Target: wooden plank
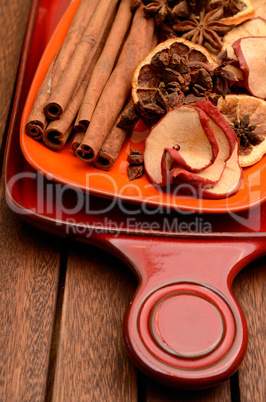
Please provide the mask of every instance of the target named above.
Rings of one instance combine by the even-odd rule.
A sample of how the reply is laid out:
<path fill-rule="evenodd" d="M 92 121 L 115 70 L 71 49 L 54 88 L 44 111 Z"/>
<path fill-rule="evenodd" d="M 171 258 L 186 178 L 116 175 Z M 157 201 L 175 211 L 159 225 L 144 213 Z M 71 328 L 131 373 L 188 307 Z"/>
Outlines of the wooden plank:
<path fill-rule="evenodd" d="M 239 371 L 239 382 L 241 402 L 247 402 L 251 401 L 262 402 L 266 401 L 266 306 L 264 296 L 266 292 L 266 258 L 264 257 L 254 262 L 244 269 L 236 278 L 234 284 L 234 291 L 238 301 L 241 306 L 247 321 L 249 336 L 249 340 L 248 349 L 244 360 L 240 366 Z"/>
<path fill-rule="evenodd" d="M 57 250 L 57 240 L 32 228 L 25 224 L 9 210 L 5 204 L 2 190 L 0 202 L 0 340 L 0 402 L 31 401 L 43 401 L 45 395 L 51 343 L 59 273 L 59 254 Z"/>
<path fill-rule="evenodd" d="M 114 401 L 133 402 L 137 400 L 137 384 L 135 368 L 128 357 L 122 338 L 122 321 L 126 308 L 132 297 L 136 285 L 136 281 L 132 273 L 120 260 L 104 251 L 88 245 L 80 244 L 73 244 L 68 260 L 58 353 L 55 377 L 53 401 Z"/>
<path fill-rule="evenodd" d="M 0 65 L 1 77 L 5 79 L 0 80 L 1 105 L 0 112 L 0 146 L 1 146 L 8 116 L 9 111 L 11 104 L 20 57 L 31 4 L 32 0 L 5 0 L 0 2 L 0 44 Z"/>

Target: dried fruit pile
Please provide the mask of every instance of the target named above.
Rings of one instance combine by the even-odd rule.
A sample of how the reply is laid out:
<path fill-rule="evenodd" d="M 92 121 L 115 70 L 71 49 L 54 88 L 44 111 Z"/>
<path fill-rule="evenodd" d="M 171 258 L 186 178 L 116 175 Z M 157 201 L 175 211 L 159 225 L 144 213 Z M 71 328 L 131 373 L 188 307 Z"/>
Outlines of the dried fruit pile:
<path fill-rule="evenodd" d="M 190 184 L 203 196 L 212 198 L 223 197 L 233 194 L 238 190 L 241 177 L 241 167 L 249 166 L 259 161 L 266 152 L 265 129 L 266 86 L 265 53 L 266 21 L 260 17 L 251 19 L 254 15 L 254 8 L 251 1 L 168 1 L 164 0 L 152 1 L 144 1 L 146 15 L 154 18 L 159 31 L 159 38 L 171 38 L 158 45 L 139 65 L 135 71 L 132 84 L 132 93 L 135 115 L 140 116 L 151 129 L 145 145 L 144 160 L 147 175 L 154 184 L 161 186 L 181 180 Z M 211 137 L 209 131 L 213 134 L 218 145 L 218 152 L 216 156 L 212 142 L 212 156 L 208 152 Z M 229 154 L 225 146 L 228 137 L 232 141 Z M 196 168 L 198 162 L 205 166 Z M 222 133 L 220 123 L 226 119 L 226 124 L 222 123 Z M 199 107 L 201 111 L 195 121 Z M 206 165 L 206 158 L 210 161 Z M 132 109 L 130 115 L 132 119 Z"/>

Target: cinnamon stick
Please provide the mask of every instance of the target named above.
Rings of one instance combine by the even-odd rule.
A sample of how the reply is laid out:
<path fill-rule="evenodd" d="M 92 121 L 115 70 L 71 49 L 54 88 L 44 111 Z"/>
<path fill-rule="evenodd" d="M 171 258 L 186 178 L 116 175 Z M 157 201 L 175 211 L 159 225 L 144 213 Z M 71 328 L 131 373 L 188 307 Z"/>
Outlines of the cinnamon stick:
<path fill-rule="evenodd" d="M 130 99 L 118 117 L 113 127 L 107 136 L 95 160 L 94 161 L 94 165 L 98 168 L 106 171 L 111 169 L 115 162 L 117 158 L 127 135 L 131 128 L 119 128 L 117 125 L 123 113 L 127 110 L 132 106 L 132 100 Z"/>
<path fill-rule="evenodd" d="M 53 149 L 59 149 L 63 147 L 71 134 L 74 124 L 74 122 L 81 104 L 84 98 L 84 96 L 96 64 L 102 51 L 110 30 L 110 28 L 113 22 L 113 19 L 110 19 L 109 24 L 106 28 L 105 32 L 95 54 L 86 74 L 81 83 L 79 88 L 68 104 L 63 114 L 60 119 L 51 121 L 48 125 L 46 129 L 43 134 L 43 140 L 45 144 L 49 147 Z"/>
<path fill-rule="evenodd" d="M 91 20 L 91 19 L 95 12 L 99 0 L 82 0 L 75 14 L 59 52 L 55 65 L 53 73 L 52 82 L 52 88 L 55 88 L 60 78 L 64 72 L 76 48 Z"/>
<path fill-rule="evenodd" d="M 158 34 L 155 30 L 151 46 L 151 50 L 152 50 L 158 45 L 159 41 L 158 36 Z"/>
<path fill-rule="evenodd" d="M 77 132 L 76 130 L 74 137 L 72 141 L 71 147 L 74 152 L 75 152 L 78 147 L 81 143 L 83 139 L 85 134 L 85 130 L 81 131 L 83 130 L 78 130 Z"/>
<path fill-rule="evenodd" d="M 87 128 L 92 117 L 93 112 L 102 91 L 112 71 L 120 49 L 131 22 L 133 7 L 140 5 L 134 0 L 121 0 L 114 22 L 104 48 L 91 77 L 90 81 L 75 124 L 75 128 L 79 129 L 83 129 Z"/>
<path fill-rule="evenodd" d="M 122 111 L 119 115 L 112 129 L 106 138 L 100 149 L 96 158 L 94 161 L 94 165 L 98 168 L 106 171 L 110 170 L 113 166 L 120 152 L 124 142 L 128 134 L 133 128 L 134 124 L 138 121 L 138 114 L 134 113 L 134 109 L 132 100 L 130 95 L 130 97 Z M 153 38 L 151 45 L 151 51 L 158 43 L 158 38 L 155 32 Z M 79 144 L 81 143 L 85 133 L 82 133 L 82 137 L 79 138 Z M 126 122 L 122 121 L 123 116 L 126 116 Z M 77 148 L 77 141 L 75 144 L 75 151 Z"/>
<path fill-rule="evenodd" d="M 70 102 L 67 107 L 62 117 L 58 120 L 51 121 L 48 125 L 46 129 L 43 134 L 43 140 L 46 145 L 50 148 L 55 149 L 59 149 L 63 147 L 71 134 L 74 126 L 74 121 L 83 98 L 87 87 L 90 76 L 90 71 L 88 71 L 75 95 Z"/>
<path fill-rule="evenodd" d="M 44 109 L 45 116 L 49 119 L 54 120 L 60 117 L 66 108 L 71 99 L 79 87 L 90 65 L 111 17 L 116 7 L 118 0 L 100 0 L 90 21 L 69 62 L 67 67 L 61 76 L 56 86 L 54 87 L 46 105 Z"/>
<path fill-rule="evenodd" d="M 39 89 L 35 100 L 32 107 L 28 120 L 26 124 L 25 130 L 28 135 L 36 140 L 40 140 L 43 136 L 43 133 L 46 128 L 47 124 L 47 120 L 43 112 L 43 108 L 46 103 L 51 91 L 51 84 L 54 65 L 55 61 L 54 58 L 49 67 L 45 77 Z"/>
<path fill-rule="evenodd" d="M 98 153 L 104 141 L 111 129 L 117 117 L 125 103 L 130 93 L 132 76 L 134 71 L 141 59 L 149 53 L 153 37 L 154 29 L 154 23 L 153 19 L 145 19 L 142 4 L 136 11 L 134 16 L 129 35 L 124 45 L 120 56 L 116 66 L 107 83 L 102 93 L 92 117 L 91 121 L 81 144 L 76 151 L 76 155 L 85 161 L 93 161 Z"/>
<path fill-rule="evenodd" d="M 82 0 L 75 14 L 63 43 L 56 56 L 52 61 L 36 97 L 29 117 L 26 126 L 26 133 L 33 138 L 37 140 L 41 139 L 43 135 L 43 131 L 46 129 L 47 123 L 46 117 L 43 110 L 48 100 L 52 90 L 56 85 L 58 81 L 65 69 L 76 47 L 76 45 L 82 36 L 95 10 L 98 0 Z"/>

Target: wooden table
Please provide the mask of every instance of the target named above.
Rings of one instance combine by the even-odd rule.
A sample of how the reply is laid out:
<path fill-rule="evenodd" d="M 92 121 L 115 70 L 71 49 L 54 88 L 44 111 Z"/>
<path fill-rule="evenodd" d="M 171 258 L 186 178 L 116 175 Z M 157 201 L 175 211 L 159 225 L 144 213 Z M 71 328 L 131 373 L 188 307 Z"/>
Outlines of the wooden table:
<path fill-rule="evenodd" d="M 26 224 L 6 207 L 3 184 L 1 184 L 0 227 L 0 401 L 98 401 L 240 401 L 266 401 L 265 381 L 266 377 L 265 310 L 264 298 L 266 278 L 266 259 L 262 258 L 252 263 L 239 274 L 234 283 L 234 291 L 246 317 L 249 331 L 249 344 L 247 353 L 237 373 L 223 384 L 208 390 L 194 391 L 177 390 L 160 384 L 150 379 L 136 369 L 128 357 L 122 338 L 122 322 L 125 310 L 133 295 L 137 282 L 127 266 L 115 257 L 95 247 L 85 244 L 80 244 L 48 235 Z M 1 95 L 0 126 L 1 164 L 2 167 L 5 144 L 22 46 L 32 0 L 2 0 L 0 4 L 0 67 L 1 71 L 0 90 Z"/>

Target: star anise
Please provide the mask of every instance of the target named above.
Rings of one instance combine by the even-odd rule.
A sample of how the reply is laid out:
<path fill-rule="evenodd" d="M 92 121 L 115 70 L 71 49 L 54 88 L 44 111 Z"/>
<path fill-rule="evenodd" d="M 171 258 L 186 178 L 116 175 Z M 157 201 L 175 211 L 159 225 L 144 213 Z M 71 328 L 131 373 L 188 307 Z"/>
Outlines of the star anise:
<path fill-rule="evenodd" d="M 198 83 L 209 91 L 208 98 L 215 104 L 218 99 L 217 95 L 224 97 L 228 92 L 229 82 L 237 82 L 238 80 L 236 76 L 230 71 L 226 69 L 227 64 L 228 65 L 232 63 L 226 60 L 227 56 L 227 51 L 223 51 L 218 54 L 217 58 L 217 62 L 220 63 L 217 67 L 200 61 L 192 61 L 188 63 L 191 69 L 192 84 Z M 209 82 L 210 80 L 208 76 L 210 77 L 213 85 L 213 92 L 216 96 L 212 99 L 210 98 L 211 92 L 211 87 L 206 85 L 206 78 Z M 198 79 L 199 72 L 204 73 L 202 77 L 206 77 L 203 81 L 205 85 L 202 85 L 202 78 Z M 197 88 L 196 86 L 196 91 L 194 87 L 193 90 L 198 96 Z M 206 97 L 206 92 L 204 94 Z"/>
<path fill-rule="evenodd" d="M 212 92 L 213 88 L 213 84 L 211 75 L 210 75 L 206 69 L 202 68 L 195 70 L 194 72 L 193 70 L 192 80 L 192 84 L 191 88 L 195 95 L 198 96 L 207 96 L 208 93 Z"/>
<path fill-rule="evenodd" d="M 199 16 L 191 15 L 189 19 L 173 25 L 173 28 L 177 33 L 182 35 L 182 37 L 200 45 L 203 45 L 206 41 L 213 49 L 220 50 L 222 46 L 222 41 L 221 37 L 226 33 L 232 29 L 234 25 L 226 24 L 219 21 L 223 14 L 223 7 L 206 12 L 204 9 L 201 11 Z"/>
<path fill-rule="evenodd" d="M 169 24 L 163 23 L 161 27 L 160 28 L 158 33 L 159 43 L 163 42 L 168 39 L 172 38 L 176 38 L 176 36 L 177 36 L 175 32 Z"/>
<path fill-rule="evenodd" d="M 155 22 L 156 26 L 161 26 L 167 18 L 168 17 L 170 17 L 172 12 L 171 8 L 170 8 L 167 0 L 142 0 L 142 1 L 144 5 L 144 13 L 147 18 L 152 17 L 154 17 Z"/>
<path fill-rule="evenodd" d="M 158 88 L 155 94 L 155 100 L 158 106 L 159 105 L 163 110 L 164 108 L 165 112 L 169 111 L 171 107 L 170 106 L 169 98 L 168 95 L 167 91 L 162 88 Z"/>
<path fill-rule="evenodd" d="M 140 116 L 133 105 L 132 106 L 128 108 L 123 112 L 119 121 L 117 124 L 117 127 L 124 129 L 131 127 L 139 120 Z"/>
<path fill-rule="evenodd" d="M 144 172 L 143 158 L 140 150 L 130 148 L 130 153 L 127 157 L 127 162 L 128 160 L 129 164 L 127 171 L 128 176 L 130 181 L 134 180 L 142 176 Z"/>
<path fill-rule="evenodd" d="M 185 0 L 183 0 L 179 2 L 173 7 L 172 12 L 175 19 L 177 20 L 181 18 L 187 18 L 191 14 L 191 10 L 189 6 L 189 2 Z"/>
<path fill-rule="evenodd" d="M 236 76 L 230 71 L 226 69 L 226 66 L 230 65 L 233 61 L 228 61 L 226 60 L 227 56 L 227 52 L 226 50 L 224 51 L 219 53 L 217 57 L 217 62 L 220 63 L 219 66 L 211 70 L 210 73 L 211 76 L 213 81 L 215 92 L 219 94 L 224 98 L 228 92 L 229 82 L 237 82 L 238 80 Z"/>
<path fill-rule="evenodd" d="M 181 19 L 188 18 L 193 12 L 195 15 L 199 15 L 200 11 L 206 8 L 210 0 L 141 0 L 144 5 L 144 12 L 147 18 L 154 17 L 156 25 L 161 27 L 164 22 L 166 22 L 170 29 L 174 22 L 178 21 Z"/>
<path fill-rule="evenodd" d="M 257 145 L 263 141 L 264 140 L 253 131 L 256 129 L 256 125 L 250 125 L 250 118 L 249 114 L 247 114 L 239 121 L 234 121 L 233 124 L 234 124 L 233 129 L 235 132 L 239 140 L 240 148 L 239 152 L 243 154 L 245 154 L 249 153 L 250 149 L 250 145 Z"/>
<path fill-rule="evenodd" d="M 130 181 L 134 180 L 141 177 L 143 175 L 144 171 L 144 166 L 142 165 L 131 165 L 131 163 L 128 167 L 127 171 L 127 175 L 128 175 Z"/>
<path fill-rule="evenodd" d="M 142 165 L 143 163 L 143 158 L 140 150 L 130 149 L 130 153 L 131 154 L 127 155 L 127 161 L 132 165 Z"/>
<path fill-rule="evenodd" d="M 223 8 L 223 12 L 225 17 L 229 17 L 234 15 L 241 11 L 245 8 L 245 4 L 240 0 L 211 0 L 209 3 L 209 7 L 214 8 L 222 6 Z"/>
<path fill-rule="evenodd" d="M 193 13 L 197 15 L 198 15 L 201 10 L 207 7 L 209 0 L 178 0 L 176 1 L 169 1 L 170 4 L 173 3 L 173 13 L 174 15 L 182 18 L 187 17 L 191 14 Z"/>

